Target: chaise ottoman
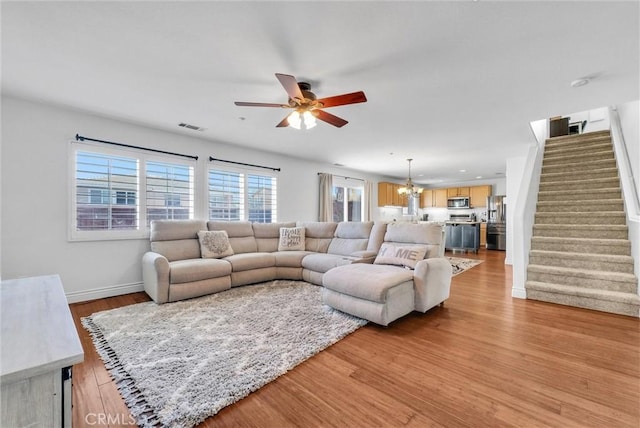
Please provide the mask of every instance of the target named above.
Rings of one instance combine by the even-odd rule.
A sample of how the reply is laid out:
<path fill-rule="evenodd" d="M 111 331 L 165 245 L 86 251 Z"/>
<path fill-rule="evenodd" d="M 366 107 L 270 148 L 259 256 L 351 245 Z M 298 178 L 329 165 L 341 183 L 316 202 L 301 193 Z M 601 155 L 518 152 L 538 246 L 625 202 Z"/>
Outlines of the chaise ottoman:
<path fill-rule="evenodd" d="M 414 271 L 396 266 L 364 264 L 349 264 L 334 268 L 325 273 L 323 279 L 322 302 L 327 305 L 346 313 L 368 320 L 380 325 L 386 326 L 391 322 L 403 316 L 408 314 L 414 310 Z"/>

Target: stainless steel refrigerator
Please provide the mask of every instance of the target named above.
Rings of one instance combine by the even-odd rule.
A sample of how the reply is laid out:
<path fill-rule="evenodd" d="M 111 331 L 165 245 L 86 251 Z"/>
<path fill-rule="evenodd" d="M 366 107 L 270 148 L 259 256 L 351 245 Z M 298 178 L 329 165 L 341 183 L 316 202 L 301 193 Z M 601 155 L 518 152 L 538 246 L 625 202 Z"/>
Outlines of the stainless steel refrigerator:
<path fill-rule="evenodd" d="M 506 250 L 506 206 L 504 202 L 506 196 L 502 195 L 495 196 L 487 196 L 487 209 L 486 248 L 496 250 Z"/>

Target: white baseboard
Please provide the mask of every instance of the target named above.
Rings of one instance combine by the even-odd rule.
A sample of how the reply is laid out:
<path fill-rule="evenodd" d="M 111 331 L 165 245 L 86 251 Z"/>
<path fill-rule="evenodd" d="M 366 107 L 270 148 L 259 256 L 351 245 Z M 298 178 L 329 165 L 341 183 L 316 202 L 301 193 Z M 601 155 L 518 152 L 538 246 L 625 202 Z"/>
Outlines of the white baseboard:
<path fill-rule="evenodd" d="M 516 298 L 525 299 L 527 298 L 526 294 L 526 290 L 524 289 L 517 288 L 513 287 L 512 290 L 512 297 Z"/>
<path fill-rule="evenodd" d="M 75 303 L 110 297 L 144 291 L 143 282 L 136 282 L 138 283 L 122 284 L 108 287 L 96 288 L 95 289 L 66 293 L 66 296 L 68 303 Z"/>

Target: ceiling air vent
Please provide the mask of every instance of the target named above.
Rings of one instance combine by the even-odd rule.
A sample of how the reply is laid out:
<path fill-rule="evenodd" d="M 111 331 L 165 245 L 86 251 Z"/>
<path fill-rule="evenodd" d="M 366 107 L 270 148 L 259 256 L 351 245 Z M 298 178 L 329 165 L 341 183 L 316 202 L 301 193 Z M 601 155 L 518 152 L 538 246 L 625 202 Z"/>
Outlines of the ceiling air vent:
<path fill-rule="evenodd" d="M 205 128 L 190 124 L 186 123 L 179 123 L 179 125 L 177 126 L 192 130 L 199 131 L 204 131 L 205 129 Z"/>

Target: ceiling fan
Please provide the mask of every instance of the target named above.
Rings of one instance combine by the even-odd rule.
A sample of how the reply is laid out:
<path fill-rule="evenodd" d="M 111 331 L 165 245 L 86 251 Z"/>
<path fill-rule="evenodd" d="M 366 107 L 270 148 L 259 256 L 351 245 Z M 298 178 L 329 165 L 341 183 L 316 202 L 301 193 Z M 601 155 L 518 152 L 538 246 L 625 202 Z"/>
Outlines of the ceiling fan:
<path fill-rule="evenodd" d="M 286 91 L 289 97 L 288 104 L 245 102 L 234 102 L 238 106 L 267 107 L 277 107 L 295 110 L 275 126 L 278 127 L 284 127 L 291 126 L 297 129 L 310 129 L 316 125 L 316 118 L 337 127 L 342 127 L 349 122 L 339 117 L 326 112 L 322 109 L 338 106 L 359 103 L 367 101 L 365 94 L 361 91 L 324 98 L 318 99 L 315 94 L 310 91 L 311 85 L 306 82 L 297 82 L 295 76 L 277 73 L 275 75 Z"/>

